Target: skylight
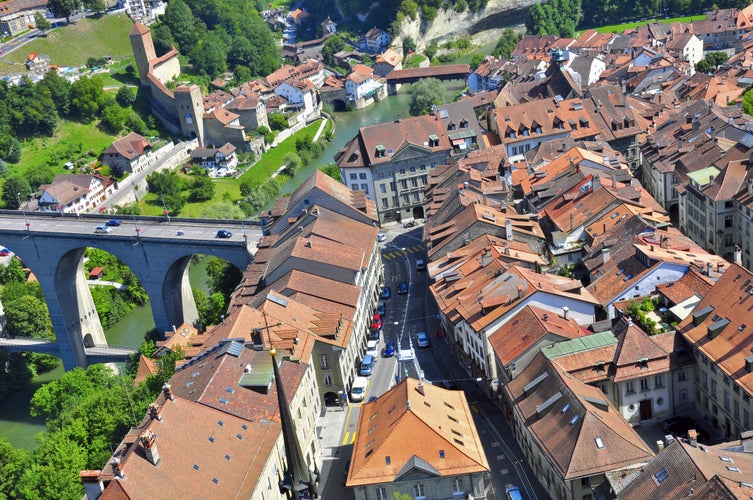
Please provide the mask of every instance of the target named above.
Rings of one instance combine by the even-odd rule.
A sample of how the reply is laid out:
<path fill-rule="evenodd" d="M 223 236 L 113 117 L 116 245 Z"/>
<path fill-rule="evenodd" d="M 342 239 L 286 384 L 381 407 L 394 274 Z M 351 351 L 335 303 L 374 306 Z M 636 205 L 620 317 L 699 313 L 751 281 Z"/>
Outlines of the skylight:
<path fill-rule="evenodd" d="M 603 449 L 605 446 L 603 442 L 602 437 L 598 436 L 595 438 L 595 442 L 598 449 Z"/>
<path fill-rule="evenodd" d="M 664 470 L 666 469 L 660 469 L 660 470 L 653 474 L 654 479 L 660 484 L 665 480 L 668 478 L 668 473 Z"/>
<path fill-rule="evenodd" d="M 723 456 L 721 456 L 719 457 L 721 461 L 729 463 L 733 463 L 733 459 L 732 461 L 731 457 Z"/>
<path fill-rule="evenodd" d="M 569 422 L 569 425 L 574 425 L 579 419 L 579 415 L 575 414 Z"/>
<path fill-rule="evenodd" d="M 740 472 L 740 469 L 736 467 L 732 466 L 728 466 L 726 467 L 729 471 L 734 472 Z"/>

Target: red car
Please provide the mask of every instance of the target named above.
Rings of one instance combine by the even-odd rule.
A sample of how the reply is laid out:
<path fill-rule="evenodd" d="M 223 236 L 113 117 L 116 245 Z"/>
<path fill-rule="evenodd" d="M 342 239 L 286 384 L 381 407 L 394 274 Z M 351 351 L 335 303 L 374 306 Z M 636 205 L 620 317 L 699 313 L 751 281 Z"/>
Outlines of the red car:
<path fill-rule="evenodd" d="M 7 248 L 3 248 L 1 249 L 0 250 L 0 256 L 8 256 L 10 252 L 9 251 Z"/>
<path fill-rule="evenodd" d="M 371 325 L 371 329 L 373 330 L 377 330 L 381 328 L 382 326 L 382 320 L 381 316 L 377 313 L 378 314 L 374 314 Z"/>

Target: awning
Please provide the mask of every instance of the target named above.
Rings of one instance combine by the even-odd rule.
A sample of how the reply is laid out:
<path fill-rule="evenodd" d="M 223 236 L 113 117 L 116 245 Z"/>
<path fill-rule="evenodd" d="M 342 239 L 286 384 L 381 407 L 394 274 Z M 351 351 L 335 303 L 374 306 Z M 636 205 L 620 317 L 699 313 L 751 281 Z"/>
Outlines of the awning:
<path fill-rule="evenodd" d="M 455 139 L 457 140 L 452 140 L 452 144 L 455 146 L 460 146 L 465 144 L 465 140 L 463 139 Z"/>

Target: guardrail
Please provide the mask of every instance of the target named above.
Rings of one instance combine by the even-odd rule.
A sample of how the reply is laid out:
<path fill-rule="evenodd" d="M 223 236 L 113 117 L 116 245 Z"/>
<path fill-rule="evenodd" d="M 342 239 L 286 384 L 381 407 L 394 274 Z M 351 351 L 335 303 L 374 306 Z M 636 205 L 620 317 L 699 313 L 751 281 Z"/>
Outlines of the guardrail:
<path fill-rule="evenodd" d="M 118 215 L 82 214 L 78 217 L 73 214 L 65 214 L 57 212 L 51 213 L 44 213 L 27 211 L 24 216 L 29 219 L 72 218 L 86 220 L 105 221 L 116 218 L 126 221 L 133 220 L 140 221 L 165 223 L 169 220 L 164 216 L 134 216 L 123 214 Z M 238 226 L 256 226 L 261 227 L 261 222 L 257 220 L 243 219 L 206 219 L 174 217 L 170 216 L 169 222 L 188 224 L 194 223 L 199 224 L 220 224 Z M 0 209 L 0 216 L 4 216 L 22 217 L 22 211 L 14 210 Z"/>

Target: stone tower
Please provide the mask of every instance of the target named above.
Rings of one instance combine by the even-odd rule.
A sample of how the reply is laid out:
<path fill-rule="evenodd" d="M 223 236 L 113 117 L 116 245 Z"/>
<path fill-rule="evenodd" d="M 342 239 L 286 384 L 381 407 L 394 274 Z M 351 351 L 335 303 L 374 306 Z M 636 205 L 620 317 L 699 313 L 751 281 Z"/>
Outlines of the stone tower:
<path fill-rule="evenodd" d="M 156 59 L 156 54 L 151 34 L 149 29 L 141 23 L 136 22 L 130 31 L 129 36 L 139 75 L 142 86 L 149 86 L 149 81 L 148 77 L 150 70 L 150 64 L 152 60 Z"/>
<path fill-rule="evenodd" d="M 179 119 L 182 134 L 187 137 L 192 138 L 197 138 L 200 146 L 204 147 L 204 126 L 203 115 L 204 113 L 203 100 L 200 87 L 195 84 L 190 86 L 179 86 L 174 90 L 175 110 Z"/>

